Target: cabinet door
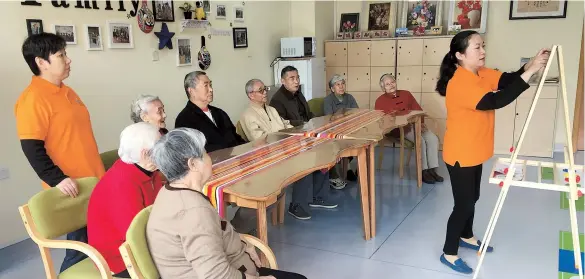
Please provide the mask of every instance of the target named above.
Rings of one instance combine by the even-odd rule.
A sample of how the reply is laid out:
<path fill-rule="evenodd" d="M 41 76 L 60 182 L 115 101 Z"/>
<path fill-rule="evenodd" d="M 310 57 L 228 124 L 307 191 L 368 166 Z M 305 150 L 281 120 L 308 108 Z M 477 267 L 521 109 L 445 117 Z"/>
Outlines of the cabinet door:
<path fill-rule="evenodd" d="M 401 40 L 397 40 L 397 66 L 417 66 L 422 65 L 423 44 L 423 40 L 419 39 L 405 39 Z"/>
<path fill-rule="evenodd" d="M 353 42 L 348 42 L 348 66 L 370 66 L 370 41 L 357 41 Z"/>
<path fill-rule="evenodd" d="M 427 118 L 425 117 L 424 123 L 428 129 L 432 132 L 438 137 L 441 147 L 444 142 L 444 136 L 446 129 L 446 119 L 439 119 Z"/>
<path fill-rule="evenodd" d="M 347 47 L 347 42 L 327 42 L 325 45 L 326 66 L 328 67 L 347 66 L 347 60 L 348 56 Z"/>
<path fill-rule="evenodd" d="M 362 92 L 370 92 L 370 67 L 348 67 L 348 73 L 346 81 L 346 90 L 350 93 L 361 91 Z"/>
<path fill-rule="evenodd" d="M 403 90 L 407 90 L 411 92 L 421 92 L 422 66 L 402 66 L 397 68 L 397 73 L 396 78 L 397 84 L 397 88 Z"/>
<path fill-rule="evenodd" d="M 516 100 L 510 104 L 500 109 L 495 110 L 495 117 L 494 140 L 494 154 L 503 154 L 510 155 L 510 147 L 512 147 L 514 142 L 514 134 L 516 114 Z"/>
<path fill-rule="evenodd" d="M 447 117 L 445 102 L 445 98 L 437 93 L 421 93 L 421 102 L 419 103 L 429 118 L 440 119 L 446 119 Z"/>
<path fill-rule="evenodd" d="M 371 79 L 370 88 L 371 91 L 380 91 L 382 90 L 380 86 L 380 78 L 383 74 L 387 74 L 388 73 L 394 75 L 392 76 L 396 76 L 395 69 L 395 67 L 371 67 L 370 70 L 371 71 L 370 78 Z"/>
<path fill-rule="evenodd" d="M 384 94 L 381 90 L 377 90 L 379 91 L 371 91 L 370 94 L 370 109 L 375 109 L 375 103 L 378 97 L 379 97 Z"/>
<path fill-rule="evenodd" d="M 422 93 L 418 92 L 411 92 L 411 93 L 417 102 L 417 103 L 421 104 L 422 100 Z"/>
<path fill-rule="evenodd" d="M 422 74 L 421 91 L 424 92 L 437 92 L 435 91 L 437 80 L 438 82 L 440 66 L 423 66 L 422 69 Z"/>
<path fill-rule="evenodd" d="M 424 39 L 423 60 L 423 65 L 433 65 L 440 66 L 442 61 L 444 57 L 449 51 L 451 38 L 436 38 L 432 39 Z"/>
<path fill-rule="evenodd" d="M 371 66 L 394 66 L 396 61 L 396 40 L 381 40 L 379 41 L 371 41 Z"/>
<path fill-rule="evenodd" d="M 552 158 L 553 154 L 556 118 L 556 109 L 557 99 L 540 99 L 537 103 L 530 122 L 527 128 L 526 134 L 519 154 L 524 156 L 547 157 Z M 530 108 L 532 104 L 532 99 L 518 99 L 516 109 L 516 117 L 514 135 L 514 142 L 519 141 L 522 130 L 527 119 Z"/>
<path fill-rule="evenodd" d="M 352 92 L 350 93 L 355 99 L 360 109 L 369 109 L 370 107 L 370 92 L 366 92 L 360 91 L 362 92 Z"/>
<path fill-rule="evenodd" d="M 557 98 L 558 92 L 559 87 L 555 85 L 544 85 L 542 89 L 540 94 L 539 99 L 553 99 Z M 531 87 L 524 92 L 517 98 L 522 99 L 529 99 L 531 102 L 535 96 L 538 85 L 533 85 Z"/>

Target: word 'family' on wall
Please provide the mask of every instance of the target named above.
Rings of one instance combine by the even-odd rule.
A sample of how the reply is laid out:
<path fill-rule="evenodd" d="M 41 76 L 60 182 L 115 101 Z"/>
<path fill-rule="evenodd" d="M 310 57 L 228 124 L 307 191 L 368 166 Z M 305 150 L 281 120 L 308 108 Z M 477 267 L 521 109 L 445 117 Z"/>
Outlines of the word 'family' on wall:
<path fill-rule="evenodd" d="M 100 5 L 105 4 L 104 10 L 114 10 L 111 2 L 119 2 L 117 11 L 125 12 L 126 11 L 123 0 L 116 1 L 104 0 L 106 1 L 99 0 L 101 1 L 91 0 L 93 1 L 85 0 L 77 0 L 74 7 L 80 9 L 90 9 L 99 10 L 98 2 L 100 2 Z M 71 4 L 64 0 L 56 1 L 58 0 L 52 0 L 51 3 L 53 7 L 60 8 L 69 8 Z M 26 1 L 21 1 L 21 5 L 26 6 L 42 6 L 44 1 L 34 0 L 24 0 Z M 133 10 L 128 14 L 128 17 L 134 17 L 136 16 L 140 1 L 133 0 L 129 2 L 131 2 Z"/>

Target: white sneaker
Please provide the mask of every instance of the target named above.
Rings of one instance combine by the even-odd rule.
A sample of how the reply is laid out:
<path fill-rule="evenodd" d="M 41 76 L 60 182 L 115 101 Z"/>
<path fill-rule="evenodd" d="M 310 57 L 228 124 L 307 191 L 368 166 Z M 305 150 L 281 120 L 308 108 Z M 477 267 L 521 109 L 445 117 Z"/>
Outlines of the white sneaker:
<path fill-rule="evenodd" d="M 330 185 L 333 189 L 340 190 L 344 188 L 348 184 L 345 181 L 339 178 L 335 178 L 337 179 L 330 179 Z"/>

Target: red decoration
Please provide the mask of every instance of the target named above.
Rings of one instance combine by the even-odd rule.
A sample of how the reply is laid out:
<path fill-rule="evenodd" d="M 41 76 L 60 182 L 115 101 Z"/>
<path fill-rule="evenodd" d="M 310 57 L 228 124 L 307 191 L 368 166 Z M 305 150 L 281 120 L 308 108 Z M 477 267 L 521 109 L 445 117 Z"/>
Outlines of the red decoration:
<path fill-rule="evenodd" d="M 508 172 L 508 168 L 505 168 L 504 170 L 504 174 L 507 174 Z"/>
<path fill-rule="evenodd" d="M 503 187 L 504 183 L 503 181 L 498 184 L 500 185 L 498 186 Z"/>
<path fill-rule="evenodd" d="M 580 199 L 583 195 L 582 191 L 579 190 L 577 194 Z"/>
<path fill-rule="evenodd" d="M 457 3 L 457 7 L 461 10 L 461 14 L 458 15 L 457 20 L 458 24 L 461 25 L 461 29 L 469 29 L 470 27 L 470 23 L 469 25 L 470 19 L 468 18 L 468 14 L 470 11 L 477 10 L 481 10 L 482 8 L 481 1 L 479 0 L 462 0 Z"/>
<path fill-rule="evenodd" d="M 514 147 L 511 147 L 510 150 L 510 152 L 513 152 L 514 151 Z"/>

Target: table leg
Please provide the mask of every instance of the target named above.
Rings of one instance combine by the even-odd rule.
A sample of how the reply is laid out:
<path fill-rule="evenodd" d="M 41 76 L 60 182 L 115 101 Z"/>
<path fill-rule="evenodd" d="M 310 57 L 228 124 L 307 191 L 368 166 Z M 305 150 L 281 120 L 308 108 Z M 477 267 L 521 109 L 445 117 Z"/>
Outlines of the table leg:
<path fill-rule="evenodd" d="M 370 217 L 371 237 L 375 237 L 376 233 L 376 201 L 375 178 L 375 157 L 374 153 L 375 149 L 375 144 L 368 146 L 368 185 L 370 209 Z"/>
<path fill-rule="evenodd" d="M 422 147 L 421 143 L 422 139 L 421 133 L 422 127 L 422 116 L 418 117 L 415 123 L 415 147 L 416 159 L 417 181 L 417 185 L 419 188 L 422 187 Z"/>
<path fill-rule="evenodd" d="M 267 245 L 268 245 L 267 229 L 267 207 L 266 202 L 258 202 L 257 205 L 257 228 L 258 238 L 262 241 Z M 268 263 L 266 257 L 262 254 L 260 255 L 259 255 L 262 262 L 263 266 L 267 266 Z"/>
<path fill-rule="evenodd" d="M 359 180 L 362 209 L 365 241 L 371 239 L 371 232 L 370 223 L 371 225 L 370 212 L 369 200 L 370 198 L 368 192 L 369 192 L 368 175 L 368 167 L 366 147 L 361 148 L 358 154 L 358 164 Z"/>

